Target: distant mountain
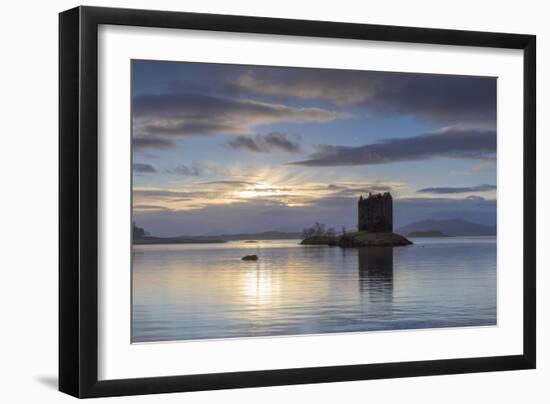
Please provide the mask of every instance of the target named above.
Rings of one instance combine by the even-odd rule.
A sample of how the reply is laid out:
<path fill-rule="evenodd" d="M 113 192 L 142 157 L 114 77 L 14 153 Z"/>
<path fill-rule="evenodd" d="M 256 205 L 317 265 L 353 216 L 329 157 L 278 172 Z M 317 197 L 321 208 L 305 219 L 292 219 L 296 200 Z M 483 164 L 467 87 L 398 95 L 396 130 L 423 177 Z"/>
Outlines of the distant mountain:
<path fill-rule="evenodd" d="M 412 233 L 437 231 L 449 236 L 483 236 L 496 235 L 496 226 L 481 225 L 460 219 L 444 220 L 438 220 L 426 219 L 398 228 L 397 233 L 408 235 Z"/>
<path fill-rule="evenodd" d="M 421 237 L 419 238 L 426 237 L 450 237 L 438 230 L 430 230 L 428 231 L 418 231 L 406 233 L 407 237 Z"/>

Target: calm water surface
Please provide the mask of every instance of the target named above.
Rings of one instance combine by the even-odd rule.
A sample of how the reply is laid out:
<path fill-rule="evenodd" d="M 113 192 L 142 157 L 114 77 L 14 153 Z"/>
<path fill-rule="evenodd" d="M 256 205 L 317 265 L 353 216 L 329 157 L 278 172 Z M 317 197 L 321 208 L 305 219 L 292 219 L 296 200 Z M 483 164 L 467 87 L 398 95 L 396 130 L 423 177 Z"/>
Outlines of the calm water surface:
<path fill-rule="evenodd" d="M 415 244 L 407 247 L 346 249 L 322 246 L 300 246 L 297 240 L 280 240 L 251 243 L 240 241 L 217 244 L 144 245 L 134 246 L 133 265 L 132 340 L 136 342 L 328 333 L 339 332 L 496 325 L 496 237 L 455 237 L 457 238 L 412 239 Z M 259 258 L 257 262 L 241 261 L 242 256 L 255 253 Z"/>

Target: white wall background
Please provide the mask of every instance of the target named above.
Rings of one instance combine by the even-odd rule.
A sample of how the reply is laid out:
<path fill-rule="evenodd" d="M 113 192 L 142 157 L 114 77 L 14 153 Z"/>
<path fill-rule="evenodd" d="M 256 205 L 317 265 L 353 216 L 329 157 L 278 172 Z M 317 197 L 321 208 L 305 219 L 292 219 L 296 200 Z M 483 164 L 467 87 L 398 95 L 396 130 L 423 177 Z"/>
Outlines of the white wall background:
<path fill-rule="evenodd" d="M 57 13 L 80 4 L 73 1 L 61 0 L 54 3 L 34 1 L 5 2 L 1 25 L 0 100 L 1 104 L 0 161 L 1 190 L 0 195 L 0 251 L 2 276 L 0 280 L 0 398 L 5 403 L 64 403 L 73 399 L 56 391 L 57 377 L 57 97 Z M 334 2 L 283 0 L 271 1 L 237 0 L 137 1 L 89 1 L 88 5 L 141 8 L 266 16 L 459 29 L 528 33 L 538 35 L 538 229 L 550 226 L 549 214 L 539 208 L 550 204 L 550 191 L 544 188 L 550 164 L 543 151 L 550 149 L 548 111 L 550 106 L 550 68 L 550 26 L 545 2 L 530 0 L 517 2 L 463 0 L 450 2 L 422 0 L 372 1 L 341 0 Z M 202 403 L 233 402 L 247 403 L 316 402 L 402 402 L 413 403 L 517 402 L 546 403 L 550 397 L 547 386 L 550 376 L 550 315 L 550 276 L 546 269 L 550 263 L 549 236 L 538 230 L 538 364 L 538 370 L 313 385 L 117 398 L 108 401 L 135 403 Z"/>

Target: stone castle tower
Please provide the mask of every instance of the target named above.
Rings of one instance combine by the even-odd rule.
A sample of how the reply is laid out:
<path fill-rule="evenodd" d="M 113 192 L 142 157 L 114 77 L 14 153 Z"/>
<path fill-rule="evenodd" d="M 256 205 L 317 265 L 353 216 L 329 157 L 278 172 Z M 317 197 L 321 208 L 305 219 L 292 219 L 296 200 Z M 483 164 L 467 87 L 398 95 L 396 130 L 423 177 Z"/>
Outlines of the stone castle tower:
<path fill-rule="evenodd" d="M 368 198 L 363 198 L 361 194 L 358 204 L 358 231 L 381 232 L 393 232 L 393 201 L 391 193 L 387 192 L 383 194 L 369 194 Z"/>

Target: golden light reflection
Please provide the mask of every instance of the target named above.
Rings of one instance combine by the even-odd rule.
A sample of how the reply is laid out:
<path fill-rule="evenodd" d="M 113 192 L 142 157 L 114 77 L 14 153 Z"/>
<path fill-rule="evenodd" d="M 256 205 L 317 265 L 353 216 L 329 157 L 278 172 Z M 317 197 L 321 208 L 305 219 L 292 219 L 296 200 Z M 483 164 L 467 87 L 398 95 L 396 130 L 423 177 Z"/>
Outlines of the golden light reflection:
<path fill-rule="evenodd" d="M 258 305 L 265 305 L 269 304 L 279 296 L 281 292 L 281 280 L 272 276 L 272 272 L 269 270 L 254 269 L 245 273 L 241 281 L 243 297 L 250 303 Z"/>
<path fill-rule="evenodd" d="M 142 248 L 142 252 L 133 254 L 133 287 L 141 292 L 134 296 L 134 303 L 145 303 L 153 300 L 159 303 L 182 304 L 190 304 L 199 311 L 215 302 L 219 307 L 240 305 L 251 311 L 247 314 L 257 319 L 269 319 L 281 304 L 290 305 L 298 305 L 319 300 L 329 292 L 330 282 L 325 271 L 315 272 L 304 269 L 300 256 L 278 262 L 276 266 L 267 257 L 262 248 L 247 248 L 248 252 L 258 254 L 262 260 L 257 262 L 246 262 L 241 260 L 242 252 L 236 253 L 234 257 L 227 257 L 220 260 L 203 260 L 200 250 L 207 247 L 187 245 L 183 247 L 174 245 L 171 253 L 180 258 L 170 260 L 166 265 L 158 267 L 156 248 L 147 246 Z M 305 252 L 309 255 L 322 254 L 322 250 L 312 249 Z M 229 244 L 217 247 L 222 250 L 227 247 L 229 252 L 233 250 Z M 162 254 L 166 254 L 166 247 L 163 247 Z M 246 243 L 238 243 L 241 248 Z"/>

